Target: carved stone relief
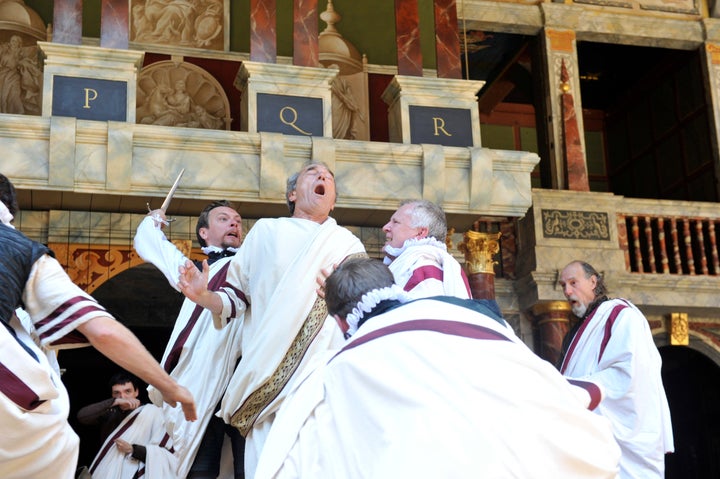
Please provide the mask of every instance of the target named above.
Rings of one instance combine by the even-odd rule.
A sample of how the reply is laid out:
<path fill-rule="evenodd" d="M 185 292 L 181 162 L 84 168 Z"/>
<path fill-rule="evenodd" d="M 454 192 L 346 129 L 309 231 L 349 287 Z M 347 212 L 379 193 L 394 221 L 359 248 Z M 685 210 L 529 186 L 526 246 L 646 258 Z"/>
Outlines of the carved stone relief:
<path fill-rule="evenodd" d="M 226 21 L 229 10 L 228 0 L 130 0 L 130 40 L 135 42 L 217 50 L 226 50 Z"/>
<path fill-rule="evenodd" d="M 610 241 L 609 226 L 609 219 L 607 213 L 603 212 L 576 211 L 549 209 L 551 210 L 542 209 L 543 235 L 547 238 L 577 239 Z"/>
<path fill-rule="evenodd" d="M 220 84 L 206 71 L 190 63 L 171 61 L 161 61 L 143 68 L 138 79 L 136 119 L 138 123 L 168 126 L 229 130 L 231 121 L 229 101 Z"/>
<path fill-rule="evenodd" d="M 0 0 L 0 113 L 37 115 L 41 115 L 43 88 L 42 60 L 37 45 L 37 41 L 47 39 L 47 28 L 40 16 L 32 9 L 24 4 L 23 0 Z"/>
<path fill-rule="evenodd" d="M 24 39 L 22 35 L 4 30 L 0 39 L 0 113 L 40 115 L 42 104 L 42 83 L 43 75 L 39 53 L 35 39 Z"/>

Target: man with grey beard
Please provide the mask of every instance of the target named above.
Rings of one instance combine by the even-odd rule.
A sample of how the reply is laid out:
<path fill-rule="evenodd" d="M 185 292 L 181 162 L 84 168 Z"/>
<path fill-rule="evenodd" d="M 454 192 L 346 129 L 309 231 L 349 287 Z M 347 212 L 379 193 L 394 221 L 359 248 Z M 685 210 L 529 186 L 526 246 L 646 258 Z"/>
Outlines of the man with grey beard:
<path fill-rule="evenodd" d="M 612 424 L 614 436 L 621 448 L 620 478 L 664 478 L 664 455 L 674 450 L 670 413 L 661 377 L 661 357 L 654 343 L 648 322 L 640 310 L 626 299 L 610 299 L 602 276 L 588 262 L 572 261 L 562 271 L 559 282 L 574 314 L 579 320 L 565 337 L 560 365 L 560 372 L 567 377 L 590 382 L 598 386 L 604 392 L 604 398 L 594 411 L 608 418 Z"/>

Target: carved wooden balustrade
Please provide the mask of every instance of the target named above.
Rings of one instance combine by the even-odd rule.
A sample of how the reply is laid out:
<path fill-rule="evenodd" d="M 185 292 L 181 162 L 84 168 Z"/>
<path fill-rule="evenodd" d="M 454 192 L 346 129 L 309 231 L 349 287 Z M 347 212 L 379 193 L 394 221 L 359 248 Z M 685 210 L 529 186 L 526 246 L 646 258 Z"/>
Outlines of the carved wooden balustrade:
<path fill-rule="evenodd" d="M 654 201 L 651 205 L 647 204 L 648 200 L 630 200 L 623 204 L 623 212 L 618 211 L 618 231 L 621 238 L 621 246 L 625 251 L 626 266 L 629 272 L 686 275 L 699 275 L 720 276 L 720 253 L 718 249 L 717 236 L 720 225 L 720 206 L 712 203 L 690 203 L 671 201 Z M 636 203 L 640 203 L 628 211 L 627 207 Z M 625 231 L 627 240 L 623 242 L 622 237 Z"/>
<path fill-rule="evenodd" d="M 626 228 L 629 233 L 626 252 L 626 263 L 630 271 L 642 273 L 676 274 L 685 275 L 720 275 L 720 262 L 716 237 L 716 232 L 720 227 L 720 216 L 710 217 L 676 216 L 627 214 L 622 216 Z"/>

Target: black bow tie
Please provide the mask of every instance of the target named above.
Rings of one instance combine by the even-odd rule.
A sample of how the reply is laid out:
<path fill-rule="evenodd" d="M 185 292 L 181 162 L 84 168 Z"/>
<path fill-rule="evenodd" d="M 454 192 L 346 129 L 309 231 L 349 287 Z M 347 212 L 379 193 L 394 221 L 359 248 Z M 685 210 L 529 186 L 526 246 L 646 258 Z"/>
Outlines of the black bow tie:
<path fill-rule="evenodd" d="M 208 257 L 209 262 L 213 262 L 222 258 L 232 256 L 236 253 L 227 249 L 220 252 L 211 252 L 207 255 Z"/>

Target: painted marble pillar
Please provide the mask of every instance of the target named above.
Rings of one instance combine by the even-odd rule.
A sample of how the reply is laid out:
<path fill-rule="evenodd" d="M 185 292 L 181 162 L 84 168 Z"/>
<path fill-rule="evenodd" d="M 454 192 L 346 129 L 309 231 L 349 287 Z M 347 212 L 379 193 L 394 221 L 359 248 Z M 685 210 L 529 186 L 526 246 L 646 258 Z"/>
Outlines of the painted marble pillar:
<path fill-rule="evenodd" d="M 719 154 L 720 148 L 720 19 L 704 19 L 707 40 L 704 46 L 704 65 L 703 72 L 706 77 L 705 82 L 708 86 L 707 90 L 710 97 L 713 119 L 714 130 L 711 138 L 713 147 L 712 149 L 716 165 L 720 160 Z M 720 171 L 716 168 L 716 181 L 720 181 Z"/>
<path fill-rule="evenodd" d="M 534 344 L 536 354 L 553 364 L 557 364 L 562 350 L 562 343 L 565 336 L 570 328 L 571 309 L 568 301 L 551 301 L 538 303 L 534 305 L 531 312 L 534 317 L 533 323 L 535 331 Z"/>
<path fill-rule="evenodd" d="M 418 7 L 418 0 L 395 0 L 395 14 L 396 36 L 398 67 L 398 74 L 410 76 L 422 76 L 423 72 L 422 59 L 422 54 L 420 44 L 419 12 Z"/>
<path fill-rule="evenodd" d="M 79 45 L 82 43 L 82 0 L 55 0 L 53 4 L 53 32 L 52 41 L 56 43 Z"/>
<path fill-rule="evenodd" d="M 567 189 L 575 191 L 589 191 L 589 182 L 586 162 L 578 124 L 578 119 L 574 105 L 574 97 L 570 87 L 569 76 L 564 58 L 561 63 L 561 99 L 563 118 L 563 146 L 565 161 L 565 178 L 567 182 Z"/>
<path fill-rule="evenodd" d="M 547 130 L 547 139 L 550 159 L 550 171 L 552 185 L 547 186 L 556 189 L 568 189 L 566 171 L 563 102 L 563 94 L 567 93 L 573 100 L 572 108 L 577 126 L 577 137 L 580 143 L 574 147 L 575 156 L 582 155 L 582 162 L 586 165 L 584 134 L 578 67 L 576 33 L 564 26 L 573 23 L 566 17 L 570 14 L 563 4 L 543 4 L 542 8 L 546 16 L 546 26 L 540 36 L 545 55 L 543 67 L 546 81 L 542 83 L 545 89 L 543 97 L 545 98 L 544 113 L 547 123 L 541 127 Z M 565 88 L 563 85 L 561 69 L 564 61 L 567 72 L 567 79 Z M 572 116 L 572 112 L 568 112 L 568 116 Z"/>
<path fill-rule="evenodd" d="M 100 46 L 104 48 L 123 49 L 127 49 L 129 44 L 129 23 L 128 14 L 129 2 L 126 0 L 102 0 L 101 13 L 101 27 Z"/>
<path fill-rule="evenodd" d="M 460 41 L 457 14 L 457 9 L 456 0 L 434 0 L 435 44 L 437 72 L 438 78 L 449 78 L 458 79 L 462 78 L 462 73 L 460 51 Z"/>
<path fill-rule="evenodd" d="M 271 63 L 276 63 L 277 55 L 276 12 L 276 0 L 250 0 L 250 60 L 254 62 Z"/>
<path fill-rule="evenodd" d="M 458 245 L 458 249 L 464 253 L 466 262 L 466 271 L 470 285 L 472 296 L 475 299 L 495 299 L 494 270 L 494 266 L 497 262 L 493 258 L 499 251 L 499 240 L 502 233 L 486 233 L 469 230 L 464 234 L 463 241 Z"/>
<path fill-rule="evenodd" d="M 320 66 L 319 60 L 318 25 L 318 5 L 317 0 L 294 0 L 293 44 L 293 64 L 299 66 L 316 67 Z"/>

